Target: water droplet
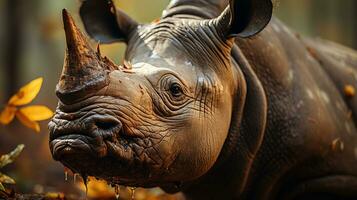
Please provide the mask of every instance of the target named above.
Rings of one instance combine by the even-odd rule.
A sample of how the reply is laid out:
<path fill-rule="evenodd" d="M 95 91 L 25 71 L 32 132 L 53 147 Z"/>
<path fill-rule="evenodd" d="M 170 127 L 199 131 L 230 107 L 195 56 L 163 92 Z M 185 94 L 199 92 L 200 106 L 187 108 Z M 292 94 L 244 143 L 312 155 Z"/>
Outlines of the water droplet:
<path fill-rule="evenodd" d="M 120 186 L 117 184 L 115 184 L 115 196 L 116 200 L 118 200 L 120 196 Z"/>
<path fill-rule="evenodd" d="M 84 199 L 87 199 L 88 193 L 88 176 L 84 175 L 81 175 L 81 176 L 83 180 L 83 182 L 85 186 L 85 196 L 86 198 Z"/>
<path fill-rule="evenodd" d="M 129 188 L 131 189 L 131 200 L 134 200 L 135 198 L 135 192 L 136 188 L 134 187 Z"/>
<path fill-rule="evenodd" d="M 64 171 L 65 181 L 69 180 L 68 179 L 68 172 L 66 170 Z"/>
<path fill-rule="evenodd" d="M 74 173 L 73 180 L 74 185 L 75 184 L 77 179 L 77 177 L 79 174 L 78 173 Z"/>
<path fill-rule="evenodd" d="M 88 187 L 86 182 L 85 184 L 85 195 L 86 199 L 85 197 L 86 200 L 88 196 Z"/>

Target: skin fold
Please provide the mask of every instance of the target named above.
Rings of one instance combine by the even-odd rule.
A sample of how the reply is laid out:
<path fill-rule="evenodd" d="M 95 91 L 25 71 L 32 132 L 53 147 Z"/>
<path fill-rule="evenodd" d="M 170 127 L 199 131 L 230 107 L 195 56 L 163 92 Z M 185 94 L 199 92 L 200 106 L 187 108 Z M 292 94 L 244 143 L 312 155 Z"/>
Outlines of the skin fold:
<path fill-rule="evenodd" d="M 357 197 L 357 160 L 356 101 L 354 96 L 346 96 L 343 89 L 346 84 L 357 87 L 357 54 L 352 50 L 325 42 L 303 38 L 293 33 L 277 19 L 272 17 L 272 2 L 268 0 L 220 0 L 179 0 L 171 2 L 159 21 L 143 25 L 137 23 L 122 11 L 115 8 L 112 1 L 88 0 L 82 3 L 80 13 L 87 32 L 92 38 L 104 43 L 122 41 L 128 45 L 123 65 L 118 66 L 92 48 L 67 11 L 62 11 L 67 43 L 65 63 L 56 91 L 59 101 L 55 115 L 49 124 L 50 134 L 50 147 L 53 157 L 75 172 L 104 179 L 113 184 L 142 187 L 160 187 L 171 193 L 182 192 L 185 199 L 352 199 Z"/>

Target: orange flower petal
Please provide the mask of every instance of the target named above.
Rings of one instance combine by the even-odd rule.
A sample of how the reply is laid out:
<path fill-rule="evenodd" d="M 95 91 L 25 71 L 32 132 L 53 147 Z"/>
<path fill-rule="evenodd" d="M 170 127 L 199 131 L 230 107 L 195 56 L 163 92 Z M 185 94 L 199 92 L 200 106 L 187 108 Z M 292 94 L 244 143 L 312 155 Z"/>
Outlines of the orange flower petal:
<path fill-rule="evenodd" d="M 53 115 L 53 113 L 48 107 L 44 106 L 37 105 L 33 106 L 28 106 L 20 109 L 21 113 L 25 115 L 29 120 L 34 121 L 39 121 L 48 119 L 52 117 Z"/>
<path fill-rule="evenodd" d="M 11 97 L 8 103 L 10 105 L 15 106 L 19 106 L 24 105 L 29 103 L 36 97 L 40 90 L 42 85 L 43 79 L 42 77 L 34 80 L 29 83 L 21 88 L 15 95 Z"/>
<path fill-rule="evenodd" d="M 0 123 L 6 125 L 10 123 L 14 118 L 16 111 L 17 110 L 16 107 L 10 106 L 6 106 L 4 110 L 0 113 Z"/>
<path fill-rule="evenodd" d="M 22 124 L 31 129 L 35 130 L 36 132 L 40 132 L 40 127 L 38 123 L 29 119 L 28 117 L 21 112 L 21 110 L 19 110 L 16 112 L 16 116 Z"/>

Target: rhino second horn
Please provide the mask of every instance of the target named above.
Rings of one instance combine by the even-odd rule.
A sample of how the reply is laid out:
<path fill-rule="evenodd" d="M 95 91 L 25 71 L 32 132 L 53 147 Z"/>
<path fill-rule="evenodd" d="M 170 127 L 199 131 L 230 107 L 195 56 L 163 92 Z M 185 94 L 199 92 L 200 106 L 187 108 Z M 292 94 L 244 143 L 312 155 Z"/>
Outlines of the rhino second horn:
<path fill-rule="evenodd" d="M 87 39 L 76 26 L 73 19 L 65 9 L 62 11 L 67 46 L 65 60 L 59 83 L 57 84 L 56 93 L 60 100 L 64 103 L 75 103 L 72 101 L 78 101 L 82 98 L 87 97 L 94 93 L 108 84 L 107 77 L 107 71 L 102 67 L 103 63 L 100 56 L 93 49 L 89 44 Z"/>

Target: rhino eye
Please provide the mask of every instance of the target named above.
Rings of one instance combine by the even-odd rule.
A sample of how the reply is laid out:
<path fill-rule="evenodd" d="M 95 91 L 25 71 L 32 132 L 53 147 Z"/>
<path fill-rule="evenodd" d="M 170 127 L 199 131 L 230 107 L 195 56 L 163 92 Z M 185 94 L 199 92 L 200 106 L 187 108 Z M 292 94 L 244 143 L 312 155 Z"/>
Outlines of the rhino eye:
<path fill-rule="evenodd" d="M 171 94 L 175 97 L 180 97 L 183 93 L 181 86 L 177 83 L 173 83 L 172 85 L 171 83 L 169 90 Z"/>

